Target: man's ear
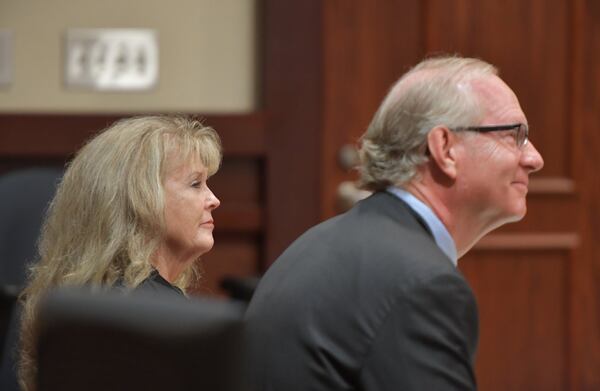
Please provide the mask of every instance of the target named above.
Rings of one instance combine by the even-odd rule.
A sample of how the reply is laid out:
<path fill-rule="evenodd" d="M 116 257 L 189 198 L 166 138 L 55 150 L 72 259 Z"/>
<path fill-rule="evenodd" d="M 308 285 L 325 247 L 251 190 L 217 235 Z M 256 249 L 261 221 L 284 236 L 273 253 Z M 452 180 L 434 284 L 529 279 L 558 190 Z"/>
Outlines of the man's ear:
<path fill-rule="evenodd" d="M 457 156 L 456 144 L 458 140 L 457 135 L 446 126 L 436 126 L 428 132 L 427 139 L 428 148 L 431 162 L 435 163 L 439 170 L 452 179 L 456 179 L 457 173 L 457 167 L 456 160 Z"/>

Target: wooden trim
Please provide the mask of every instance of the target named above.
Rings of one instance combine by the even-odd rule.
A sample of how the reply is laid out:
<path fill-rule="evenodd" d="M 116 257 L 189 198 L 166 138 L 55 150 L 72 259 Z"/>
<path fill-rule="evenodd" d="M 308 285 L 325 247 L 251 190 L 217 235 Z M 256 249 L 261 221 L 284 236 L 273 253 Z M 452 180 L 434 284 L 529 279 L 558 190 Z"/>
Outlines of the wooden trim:
<path fill-rule="evenodd" d="M 575 233 L 509 233 L 505 234 L 492 234 L 481 239 L 474 247 L 475 250 L 571 250 L 577 248 L 581 241 L 579 235 Z"/>
<path fill-rule="evenodd" d="M 215 230 L 218 231 L 252 233 L 260 234 L 264 227 L 264 223 L 263 216 L 264 212 L 261 206 L 244 204 L 240 205 L 236 205 L 226 204 L 214 211 L 215 221 Z"/>
<path fill-rule="evenodd" d="M 575 181 L 571 179 L 562 177 L 545 177 L 540 178 L 531 178 L 529 185 L 529 194 L 542 194 L 546 195 L 553 194 L 575 194 L 576 188 Z"/>
<path fill-rule="evenodd" d="M 267 147 L 266 136 L 266 120 L 263 112 L 254 112 L 254 113 L 234 115 L 212 115 L 200 116 L 205 124 L 214 128 L 222 139 L 225 156 L 261 157 L 265 155 Z"/>
<path fill-rule="evenodd" d="M 285 248 L 305 230 L 319 221 L 320 213 L 321 164 L 320 155 L 323 99 L 322 95 L 323 41 L 322 11 L 323 5 L 321 0 L 284 1 L 278 0 L 264 0 L 264 34 L 265 39 L 264 90 L 265 108 L 268 117 L 267 128 L 266 196 L 267 200 L 265 243 L 265 264 L 261 267 L 265 270 Z"/>
<path fill-rule="evenodd" d="M 572 46 L 572 85 L 573 89 L 571 139 L 575 140 L 573 148 L 573 175 L 581 186 L 578 213 L 573 219 L 577 219 L 583 244 L 574 253 L 570 276 L 571 291 L 570 302 L 571 307 L 570 318 L 570 390 L 600 390 L 600 332 L 598 326 L 600 322 L 600 247 L 598 243 L 600 236 L 600 226 L 597 221 L 600 210 L 600 186 L 598 186 L 598 151 L 600 151 L 600 122 L 598 115 L 597 103 L 600 97 L 600 4 L 597 0 L 575 0 L 573 4 L 572 26 L 573 31 Z"/>
<path fill-rule="evenodd" d="M 80 148 L 85 141 L 94 134 L 119 119 L 131 116 L 136 114 L 106 115 L 91 115 L 79 114 L 75 115 L 57 114 L 0 114 L 0 156 L 14 158 L 39 157 L 67 157 Z M 197 115 L 204 123 L 215 128 L 222 138 L 225 156 L 262 156 L 266 152 L 265 129 L 265 118 L 262 112 L 246 114 L 216 115 Z"/>

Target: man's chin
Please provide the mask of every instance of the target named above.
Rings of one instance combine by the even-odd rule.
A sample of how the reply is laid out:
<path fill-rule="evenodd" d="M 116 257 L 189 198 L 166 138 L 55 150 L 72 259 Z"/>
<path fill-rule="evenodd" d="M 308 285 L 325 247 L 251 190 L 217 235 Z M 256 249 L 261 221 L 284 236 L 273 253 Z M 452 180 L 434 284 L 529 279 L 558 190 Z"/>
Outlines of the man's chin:
<path fill-rule="evenodd" d="M 519 222 L 520 221 L 525 217 L 527 210 L 526 206 L 523 206 L 521 210 L 507 217 L 503 224 Z"/>
<path fill-rule="evenodd" d="M 492 230 L 494 230 L 506 224 L 515 223 L 521 221 L 525 216 L 527 210 L 525 206 L 521 209 L 523 210 L 515 211 L 509 214 L 505 214 L 503 218 L 501 218 L 497 219 L 495 224 L 493 226 Z"/>

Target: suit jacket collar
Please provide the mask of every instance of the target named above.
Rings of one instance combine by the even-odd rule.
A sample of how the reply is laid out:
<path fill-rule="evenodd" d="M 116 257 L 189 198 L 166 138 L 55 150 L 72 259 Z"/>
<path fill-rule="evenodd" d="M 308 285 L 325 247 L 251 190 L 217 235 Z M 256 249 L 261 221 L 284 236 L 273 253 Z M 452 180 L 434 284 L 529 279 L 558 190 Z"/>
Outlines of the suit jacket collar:
<path fill-rule="evenodd" d="M 457 252 L 454 240 L 451 236 L 448 230 L 443 223 L 430 207 L 420 200 L 414 195 L 404 189 L 396 187 L 389 187 L 387 191 L 405 202 L 410 208 L 412 210 L 423 219 L 429 228 L 438 247 L 448 256 L 455 266 L 457 265 Z"/>
<path fill-rule="evenodd" d="M 403 221 L 407 215 L 411 216 L 413 221 L 421 228 L 422 228 L 427 235 L 434 239 L 429 227 L 420 215 L 413 210 L 408 204 L 394 195 L 389 193 L 386 191 L 378 191 L 373 194 L 361 202 L 361 203 L 378 205 L 378 208 L 384 209 L 386 214 L 397 221 Z"/>
<path fill-rule="evenodd" d="M 446 256 L 453 265 L 457 266 L 456 250 L 452 255 L 451 249 L 445 249 L 439 244 L 426 221 L 403 200 L 397 196 L 386 191 L 380 191 L 375 193 L 366 199 L 360 202 L 365 207 L 372 207 L 395 221 L 407 224 L 412 225 L 414 229 L 422 229 L 432 240 L 434 245 L 438 247 Z"/>

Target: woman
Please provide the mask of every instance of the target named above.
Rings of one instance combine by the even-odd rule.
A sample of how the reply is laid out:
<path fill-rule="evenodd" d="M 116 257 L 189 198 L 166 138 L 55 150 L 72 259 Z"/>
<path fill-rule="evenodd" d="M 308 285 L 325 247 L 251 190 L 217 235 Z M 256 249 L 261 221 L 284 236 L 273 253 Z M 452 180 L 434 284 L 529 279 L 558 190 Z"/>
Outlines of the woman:
<path fill-rule="evenodd" d="M 36 373 L 35 354 L 35 319 L 39 300 L 50 288 L 68 285 L 85 285 L 95 287 L 116 287 L 129 290 L 141 289 L 183 294 L 196 278 L 196 260 L 212 248 L 214 223 L 211 212 L 219 206 L 219 201 L 207 186 L 207 178 L 217 171 L 221 160 L 220 140 L 214 130 L 194 120 L 182 117 L 150 116 L 121 120 L 95 137 L 82 148 L 68 167 L 47 213 L 39 242 L 39 261 L 32 267 L 28 285 L 22 294 L 23 310 L 21 329 L 21 356 L 19 378 L 24 391 L 33 391 Z"/>

